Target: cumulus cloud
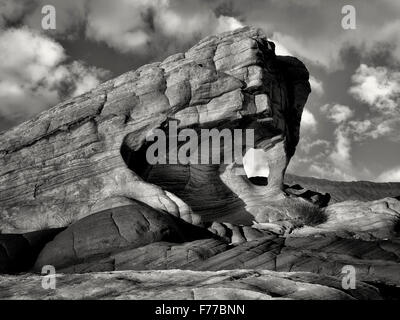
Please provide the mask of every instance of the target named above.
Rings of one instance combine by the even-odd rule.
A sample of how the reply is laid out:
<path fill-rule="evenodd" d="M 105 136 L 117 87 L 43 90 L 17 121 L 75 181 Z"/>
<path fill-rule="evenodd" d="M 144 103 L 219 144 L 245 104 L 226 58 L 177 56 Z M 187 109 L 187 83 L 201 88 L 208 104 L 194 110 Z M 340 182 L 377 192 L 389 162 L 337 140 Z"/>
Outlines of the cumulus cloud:
<path fill-rule="evenodd" d="M 293 55 L 302 59 L 315 65 L 324 67 L 328 69 L 335 68 L 339 65 L 340 57 L 337 46 L 330 41 L 319 39 L 319 48 L 315 48 L 315 39 L 296 36 L 294 36 L 277 31 L 274 31 L 271 36 L 272 39 L 279 43 L 282 48 L 285 48 L 285 52 L 291 53 L 286 55 Z M 271 29 L 268 25 L 265 29 Z"/>
<path fill-rule="evenodd" d="M 309 168 L 309 172 L 310 172 L 312 176 L 319 178 L 334 180 L 339 181 L 354 181 L 358 179 L 351 173 L 347 173 L 338 168 L 331 164 L 329 164 L 318 162 L 316 163 L 312 161 L 309 161 L 312 163 Z"/>
<path fill-rule="evenodd" d="M 275 53 L 276 55 L 287 56 L 293 56 L 293 55 L 285 46 L 280 43 L 278 38 L 277 38 L 275 34 L 270 37 L 270 40 L 274 42 L 275 46 Z"/>
<path fill-rule="evenodd" d="M 400 182 L 400 166 L 399 166 L 383 172 L 377 177 L 376 181 L 379 182 Z"/>
<path fill-rule="evenodd" d="M 317 122 L 313 113 L 311 112 L 306 108 L 304 108 L 302 115 L 300 132 L 303 134 L 315 133 L 317 128 Z"/>
<path fill-rule="evenodd" d="M 258 149 L 250 148 L 246 153 L 243 158 L 243 166 L 247 176 L 250 177 L 268 177 L 269 175 L 268 159 L 267 154 L 264 150 Z"/>
<path fill-rule="evenodd" d="M 56 30 L 46 31 L 58 37 L 69 38 L 76 38 L 79 33 L 80 29 L 84 27 L 86 18 L 87 8 L 89 1 L 87 0 L 71 0 L 67 1 L 63 0 L 38 0 L 30 1 L 22 0 L 25 4 L 25 10 L 22 23 L 32 29 L 41 30 L 41 22 L 43 17 L 42 10 L 43 6 L 48 5 L 54 6 L 56 10 Z M 26 4 L 29 3 L 29 6 Z"/>
<path fill-rule="evenodd" d="M 178 47 L 184 43 L 192 44 L 194 39 L 199 39 L 207 35 L 233 30 L 243 26 L 241 22 L 233 17 L 221 15 L 217 16 L 210 6 L 201 2 L 193 1 L 145 0 L 130 1 L 126 0 L 109 1 L 105 0 L 101 0 L 88 3 L 88 9 L 86 35 L 92 39 L 105 42 L 110 46 L 123 52 L 132 52 L 148 50 L 151 44 L 153 48 L 164 44 L 162 37 L 167 38 L 176 43 Z"/>
<path fill-rule="evenodd" d="M 351 130 L 349 128 L 348 120 L 355 114 L 348 106 L 337 104 L 325 104 L 320 108 L 323 114 L 333 123 L 337 125 L 334 131 L 334 141 L 332 142 L 322 139 L 313 139 L 308 134 L 303 138 L 299 145 L 300 156 L 294 159 L 294 164 L 290 166 L 292 171 L 295 168 L 307 168 L 307 173 L 316 177 L 328 179 L 349 181 L 356 180 L 356 176 L 361 172 L 358 168 L 354 166 L 352 158 L 352 152 L 353 138 Z M 309 123 L 314 123 L 315 117 L 314 120 L 308 120 Z M 305 119 L 309 118 L 306 115 Z"/>
<path fill-rule="evenodd" d="M 400 112 L 397 110 L 400 103 L 400 72 L 388 70 L 386 67 L 370 67 L 364 64 L 361 64 L 352 77 L 353 84 L 349 90 L 350 93 L 357 99 L 367 104 L 375 111 L 376 111 L 392 115 L 394 112 L 400 114 Z"/>
<path fill-rule="evenodd" d="M 62 46 L 53 40 L 35 31 L 25 28 L 19 29 L 8 29 L 0 33 L 0 116 L 7 118 L 11 124 L 30 118 L 35 114 L 55 104 L 62 98 L 79 94 L 98 84 L 101 78 L 106 76 L 106 72 L 100 69 L 89 67 L 80 62 L 65 63 L 67 57 Z"/>
<path fill-rule="evenodd" d="M 162 47 L 167 43 L 163 36 L 174 42 L 176 48 L 210 34 L 233 29 L 244 23 L 262 27 L 277 43 L 277 50 L 283 55 L 295 55 L 309 62 L 332 70 L 342 66 L 342 50 L 349 47 L 356 47 L 361 55 L 367 57 L 373 53 L 388 51 L 394 60 L 400 63 L 400 21 L 398 17 L 399 7 L 396 1 L 386 0 L 381 3 L 372 3 L 366 6 L 363 0 L 353 0 L 358 19 L 356 30 L 347 31 L 342 28 L 340 22 L 342 18 L 341 8 L 343 4 L 334 1 L 323 3 L 319 0 L 296 1 L 288 0 L 243 1 L 237 0 L 228 1 L 172 0 L 117 0 L 113 1 L 101 0 L 75 0 L 71 1 L 55 0 L 14 1 L 8 0 L 0 0 L 3 5 L 0 21 L 14 21 L 22 19 L 24 24 L 32 28 L 40 29 L 41 7 L 46 4 L 54 5 L 57 10 L 57 28 L 53 33 L 67 37 L 76 36 L 82 29 L 89 39 L 106 43 L 111 47 L 124 52 L 132 52 L 152 44 L 151 49 L 159 42 Z"/>
<path fill-rule="evenodd" d="M 385 136 L 395 141 L 399 141 L 399 137 L 398 133 L 400 129 L 400 72 L 388 69 L 387 67 L 373 67 L 363 64 L 361 64 L 352 77 L 352 85 L 349 90 L 350 94 L 356 99 L 365 104 L 368 108 L 367 119 L 361 119 L 352 121 L 348 124 L 350 129 L 354 134 L 356 140 L 364 140 L 370 138 L 376 139 Z"/>
<path fill-rule="evenodd" d="M 26 1 L 20 0 L 11 1 L 9 0 L 0 0 L 0 27 L 4 27 L 7 23 L 14 22 L 20 20 L 31 7 L 35 5 L 34 3 L 30 3 Z"/>
<path fill-rule="evenodd" d="M 320 80 L 311 75 L 310 76 L 309 80 L 312 91 L 313 92 L 320 96 L 323 95 L 324 91 L 323 84 Z"/>
<path fill-rule="evenodd" d="M 312 139 L 307 138 L 303 140 L 305 141 L 299 145 L 300 149 L 306 154 L 308 154 L 312 151 L 318 148 L 325 150 L 330 147 L 330 142 L 326 140 L 322 139 L 310 140 Z"/>
<path fill-rule="evenodd" d="M 335 105 L 328 104 L 326 104 L 321 107 L 321 111 L 326 114 L 327 118 L 331 120 L 333 122 L 337 124 L 338 124 L 342 123 L 346 121 L 354 115 L 354 111 L 352 110 L 347 106 L 339 104 L 333 104 Z"/>
<path fill-rule="evenodd" d="M 345 171 L 352 171 L 347 169 L 352 168 L 351 153 L 351 140 L 350 138 L 342 126 L 339 126 L 335 131 L 335 137 L 336 139 L 335 143 L 335 147 L 329 157 L 334 165 L 339 168 Z"/>
<path fill-rule="evenodd" d="M 154 27 L 152 18 L 157 8 L 164 10 L 168 2 L 160 0 L 140 1 L 134 1 L 120 0 L 114 1 L 101 0 L 88 3 L 88 9 L 86 33 L 87 37 L 99 41 L 104 41 L 110 46 L 124 52 L 136 50 L 144 47 L 150 39 L 150 34 Z"/>
<path fill-rule="evenodd" d="M 341 124 L 336 130 L 334 134 L 335 138 L 333 143 L 322 139 L 319 139 L 313 142 L 309 140 L 309 148 L 306 146 L 302 147 L 302 151 L 306 154 L 303 158 L 300 158 L 302 162 L 303 168 L 306 167 L 309 174 L 316 177 L 326 179 L 348 181 L 357 180 L 356 177 L 360 172 L 360 170 L 354 166 L 352 159 L 352 142 L 346 131 Z M 311 154 L 313 149 L 318 151 L 315 153 Z M 300 165 L 298 163 L 294 165 Z"/>
<path fill-rule="evenodd" d="M 44 5 L 52 5 L 57 9 L 56 29 L 49 32 L 52 36 L 66 38 L 75 38 L 84 33 L 88 39 L 104 43 L 113 48 L 123 53 L 147 54 L 151 51 L 157 50 L 166 54 L 191 44 L 203 37 L 212 34 L 236 29 L 243 25 L 236 17 L 216 13 L 219 1 L 215 3 L 190 0 L 119 0 L 112 1 L 106 0 L 75 0 L 71 1 L 55 0 L 36 0 L 28 2 L 23 0 L 12 1 L 8 0 L 0 0 L 4 4 L 0 21 L 6 20 L 14 23 L 20 20 L 22 24 L 37 30 L 41 30 L 41 21 L 43 17 L 41 10 Z"/>
<path fill-rule="evenodd" d="M 399 4 L 394 1 L 387 0 L 365 5 L 365 1 L 359 0 L 353 0 L 351 4 L 356 8 L 357 25 L 355 30 L 344 30 L 340 24 L 343 17 L 341 10 L 344 3 L 340 1 L 321 1 L 317 0 L 297 1 L 286 0 L 282 1 L 269 0 L 261 1 L 252 1 L 250 6 L 248 1 L 233 1 L 235 10 L 241 13 L 244 21 L 261 27 L 272 37 L 289 51 L 308 63 L 324 67 L 328 70 L 336 70 L 344 66 L 342 53 L 345 48 L 354 47 L 365 59 L 372 54 L 386 51 L 390 53 L 391 57 L 394 61 L 400 62 L 400 35 L 398 31 L 400 26 L 399 13 Z"/>

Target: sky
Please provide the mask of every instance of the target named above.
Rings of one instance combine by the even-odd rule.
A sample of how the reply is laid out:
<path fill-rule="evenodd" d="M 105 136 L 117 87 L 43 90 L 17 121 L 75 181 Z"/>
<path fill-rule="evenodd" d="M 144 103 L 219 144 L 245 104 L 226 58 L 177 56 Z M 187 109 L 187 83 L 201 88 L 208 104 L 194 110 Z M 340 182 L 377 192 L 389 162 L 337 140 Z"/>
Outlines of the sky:
<path fill-rule="evenodd" d="M 235 29 L 245 25 L 260 27 L 276 45 L 278 54 L 296 56 L 305 63 L 310 73 L 311 93 L 302 116 L 301 137 L 296 153 L 289 166 L 288 171 L 299 175 L 336 180 L 400 181 L 400 0 L 357 0 L 351 1 L 305 0 L 122 0 L 0 0 L 0 131 L 9 129 L 67 98 L 81 94 L 106 80 L 150 62 L 159 61 L 174 53 L 185 51 L 205 36 Z M 56 10 L 56 30 L 42 29 L 42 7 L 52 4 Z M 343 29 L 343 5 L 352 5 L 355 9 L 356 29 Z"/>

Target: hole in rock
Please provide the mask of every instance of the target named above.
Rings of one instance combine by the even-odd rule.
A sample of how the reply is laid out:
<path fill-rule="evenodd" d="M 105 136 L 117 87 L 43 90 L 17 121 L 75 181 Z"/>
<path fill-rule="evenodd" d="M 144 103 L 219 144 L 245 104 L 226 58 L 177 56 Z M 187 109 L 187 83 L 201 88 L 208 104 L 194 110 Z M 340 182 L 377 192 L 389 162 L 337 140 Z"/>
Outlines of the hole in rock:
<path fill-rule="evenodd" d="M 251 148 L 246 153 L 243 158 L 243 166 L 247 176 L 252 183 L 256 185 L 260 185 L 264 186 L 268 184 L 269 169 L 268 162 L 267 154 L 264 150 Z"/>
<path fill-rule="evenodd" d="M 235 223 L 250 223 L 253 218 L 244 211 L 245 206 L 243 202 L 220 178 L 220 164 L 156 164 L 152 165 L 147 161 L 146 152 L 153 142 L 152 141 L 142 144 L 139 148 L 137 142 L 134 138 L 130 139 L 129 134 L 124 141 L 120 149 L 121 155 L 127 166 L 144 180 L 172 193 L 179 197 L 191 207 L 193 211 L 201 216 L 203 221 L 220 221 Z M 240 217 L 241 221 L 225 219 L 228 216 L 233 216 L 234 212 L 236 217 Z M 185 141 L 178 145 L 178 150 Z M 167 128 L 162 129 L 167 132 Z M 170 152 L 168 147 L 165 149 Z"/>

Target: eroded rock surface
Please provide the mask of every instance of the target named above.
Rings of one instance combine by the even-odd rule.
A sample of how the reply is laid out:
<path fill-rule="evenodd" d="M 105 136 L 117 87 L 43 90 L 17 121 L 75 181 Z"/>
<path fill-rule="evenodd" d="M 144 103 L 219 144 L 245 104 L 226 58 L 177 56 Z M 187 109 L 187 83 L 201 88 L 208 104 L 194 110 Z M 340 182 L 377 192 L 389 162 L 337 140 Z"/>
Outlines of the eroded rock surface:
<path fill-rule="evenodd" d="M 365 181 L 354 181 L 350 182 L 338 181 L 332 181 L 324 179 L 320 179 L 309 177 L 298 176 L 291 174 L 285 174 L 285 181 L 288 185 L 292 185 L 296 184 L 300 185 L 305 189 L 324 194 L 328 193 L 331 197 L 330 202 L 331 204 L 348 200 L 369 201 L 377 200 L 388 197 L 392 197 L 400 200 L 400 183 L 392 182 L 380 183 Z"/>
<path fill-rule="evenodd" d="M 236 31 L 206 38 L 187 51 L 119 76 L 80 96 L 67 101 L 0 135 L 0 273 L 40 272 L 44 265 L 51 265 L 64 275 L 57 275 L 58 290 L 50 293 L 41 289 L 38 275 L 0 276 L 0 298 L 84 298 L 265 299 L 277 298 L 308 299 L 378 299 L 384 296 L 377 288 L 392 292 L 394 297 L 400 298 L 400 242 L 399 238 L 400 200 L 388 197 L 397 192 L 394 184 L 379 185 L 379 191 L 374 191 L 370 182 L 353 185 L 321 182 L 316 189 L 311 186 L 316 181 L 305 178 L 305 185 L 290 177 L 283 178 L 298 141 L 301 115 L 310 90 L 307 68 L 296 58 L 275 56 L 274 46 L 260 30 L 247 27 Z M 268 178 L 250 179 L 236 171 L 243 168 L 235 161 L 229 164 L 187 164 L 175 163 L 150 165 L 145 156 L 150 144 L 146 139 L 156 129 L 163 129 L 167 136 L 173 124 L 180 130 L 194 128 L 202 141 L 204 128 L 229 129 L 254 129 L 256 146 L 267 153 Z M 347 265 L 354 266 L 358 279 L 357 289 L 346 291 L 341 286 L 342 268 Z M 243 154 L 247 147 L 244 143 L 240 145 Z"/>
<path fill-rule="evenodd" d="M 109 249 L 100 256 L 89 255 L 79 260 L 66 260 L 53 252 L 53 248 L 63 247 L 57 238 L 50 244 L 50 248 L 43 250 L 36 264 L 37 272 L 44 265 L 52 264 L 58 267 L 59 272 L 68 273 L 83 273 L 101 271 L 125 270 L 184 269 L 205 271 L 210 270 L 220 270 L 249 269 L 283 271 L 305 271 L 342 278 L 342 268 L 347 265 L 351 265 L 355 267 L 358 279 L 372 283 L 382 283 L 393 286 L 400 286 L 400 241 L 396 240 L 366 241 L 358 239 L 348 238 L 333 234 L 324 234 L 301 236 L 296 234 L 286 237 L 271 234 L 261 238 L 233 245 L 228 243 L 222 239 L 212 238 L 202 239 L 183 243 L 169 242 L 156 242 L 138 247 L 126 245 L 117 249 Z"/>
<path fill-rule="evenodd" d="M 281 197 L 285 170 L 298 142 L 301 114 L 310 90 L 307 68 L 296 58 L 276 56 L 273 45 L 259 29 L 246 27 L 236 31 L 206 38 L 184 53 L 178 53 L 160 62 L 149 64 L 104 83 L 87 93 L 59 104 L 34 118 L 0 135 L 0 233 L 21 233 L 49 228 L 64 227 L 104 208 L 103 202 L 113 202 L 113 207 L 125 203 L 126 199 L 139 201 L 157 210 L 161 210 L 195 224 L 236 215 L 236 222 L 249 224 L 262 211 L 265 202 Z M 149 144 L 145 139 L 158 127 L 167 132 L 172 120 L 180 131 L 184 128 L 254 129 L 256 147 L 267 151 L 270 173 L 268 186 L 253 186 L 246 177 L 235 174 L 232 165 L 178 165 L 174 168 L 170 167 L 148 166 L 144 154 Z"/>
<path fill-rule="evenodd" d="M 178 270 L 169 271 L 150 271 L 134 272 L 136 271 L 95 273 L 79 275 L 56 275 L 57 290 L 46 290 L 41 287 L 42 276 L 33 275 L 11 276 L 0 276 L 0 299 L 13 299 L 17 298 L 30 299 L 141 299 L 212 300 L 249 299 L 269 300 L 273 299 L 324 300 L 340 300 L 369 299 L 378 300 L 383 299 L 376 288 L 361 282 L 357 282 L 356 290 L 344 290 L 341 285 L 341 281 L 335 278 L 300 272 L 290 273 L 279 273 L 268 271 L 256 271 L 242 270 L 211 272 L 198 272 Z"/>
<path fill-rule="evenodd" d="M 206 238 L 213 238 L 213 234 L 205 229 L 194 226 L 166 213 L 162 214 L 152 208 L 136 203 L 99 212 L 82 219 L 59 234 L 42 250 L 35 264 L 36 269 L 40 271 L 43 265 L 52 265 L 58 268 L 78 264 L 82 261 L 107 255 L 111 252 L 117 252 L 122 249 L 142 247 L 154 242 L 165 241 L 180 243 Z"/>

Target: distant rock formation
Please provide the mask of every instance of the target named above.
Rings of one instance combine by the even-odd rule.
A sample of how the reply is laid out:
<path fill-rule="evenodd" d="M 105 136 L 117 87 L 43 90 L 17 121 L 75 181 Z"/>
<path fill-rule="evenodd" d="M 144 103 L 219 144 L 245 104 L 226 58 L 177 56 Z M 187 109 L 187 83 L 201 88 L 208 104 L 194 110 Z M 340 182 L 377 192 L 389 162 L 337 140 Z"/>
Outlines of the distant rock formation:
<path fill-rule="evenodd" d="M 297 184 L 302 186 L 305 189 L 324 194 L 328 193 L 331 197 L 330 204 L 349 200 L 370 201 L 377 200 L 388 197 L 392 197 L 400 200 L 400 182 L 392 182 L 380 183 L 365 181 L 353 181 L 349 182 L 339 181 L 331 181 L 329 180 L 310 177 L 297 176 L 292 174 L 285 174 L 285 183 L 289 185 Z"/>

